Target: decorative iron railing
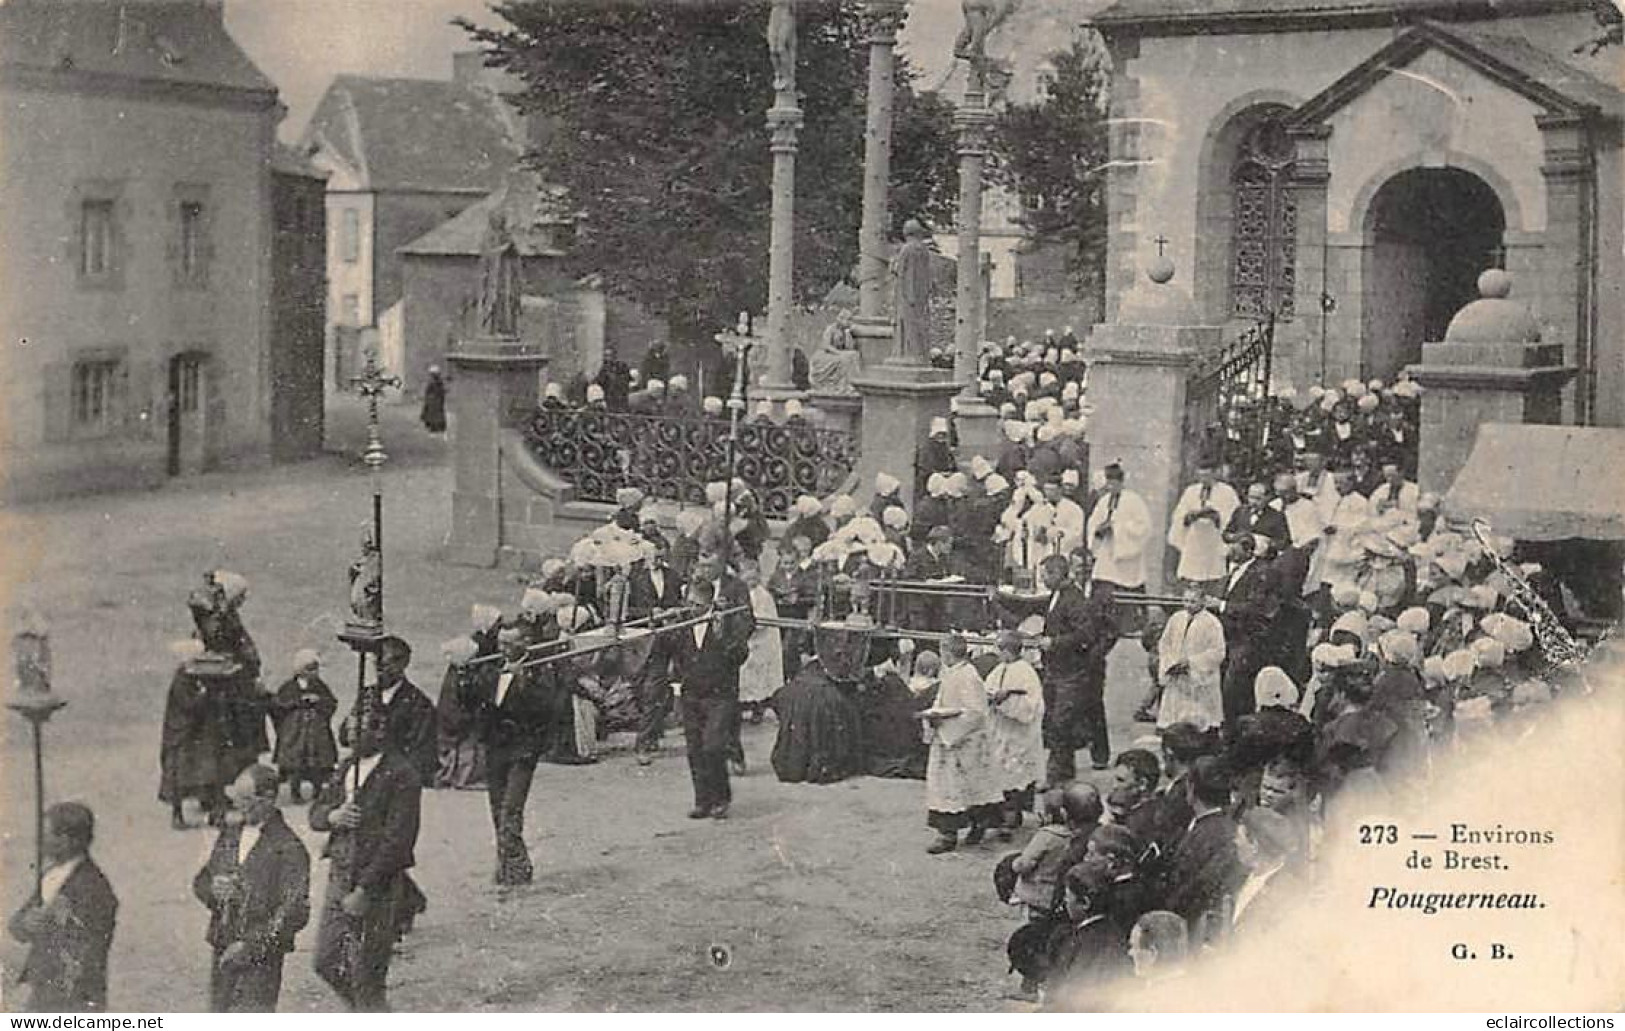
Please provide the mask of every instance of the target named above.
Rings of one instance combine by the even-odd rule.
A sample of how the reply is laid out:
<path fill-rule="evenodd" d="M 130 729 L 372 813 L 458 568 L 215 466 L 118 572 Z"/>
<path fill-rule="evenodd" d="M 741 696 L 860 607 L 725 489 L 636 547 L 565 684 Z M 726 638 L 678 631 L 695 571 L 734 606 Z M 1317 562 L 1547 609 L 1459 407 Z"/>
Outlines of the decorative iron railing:
<path fill-rule="evenodd" d="M 1269 452 L 1272 430 L 1270 397 L 1275 327 L 1275 317 L 1271 313 L 1193 369 L 1187 392 L 1186 428 L 1187 454 L 1196 454 L 1206 461 L 1233 466 L 1236 483 L 1250 483 L 1273 464 Z"/>
<path fill-rule="evenodd" d="M 729 426 L 726 420 L 540 408 L 527 425 L 525 436 L 536 458 L 574 486 L 578 499 L 612 502 L 617 488 L 632 486 L 657 499 L 703 505 L 706 483 L 726 478 Z M 856 434 L 804 425 L 780 425 L 764 421 L 741 422 L 735 457 L 735 474 L 755 490 L 770 517 L 784 516 L 801 493 L 824 497 L 839 490 L 856 467 L 860 444 Z"/>

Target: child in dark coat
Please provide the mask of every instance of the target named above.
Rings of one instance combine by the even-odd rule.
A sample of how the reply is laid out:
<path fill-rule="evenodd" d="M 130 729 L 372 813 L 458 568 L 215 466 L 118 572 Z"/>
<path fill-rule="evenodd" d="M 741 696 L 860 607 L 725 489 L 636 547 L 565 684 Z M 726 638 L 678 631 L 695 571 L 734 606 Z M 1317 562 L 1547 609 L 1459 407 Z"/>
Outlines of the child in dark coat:
<path fill-rule="evenodd" d="M 320 661 L 316 651 L 305 649 L 295 655 L 295 674 L 279 687 L 271 706 L 277 732 L 274 758 L 283 782 L 289 784 L 292 800 L 302 801 L 301 783 L 309 782 L 312 800 L 330 777 L 337 764 L 337 749 L 330 723 L 337 709 L 337 698 L 319 676 Z"/>

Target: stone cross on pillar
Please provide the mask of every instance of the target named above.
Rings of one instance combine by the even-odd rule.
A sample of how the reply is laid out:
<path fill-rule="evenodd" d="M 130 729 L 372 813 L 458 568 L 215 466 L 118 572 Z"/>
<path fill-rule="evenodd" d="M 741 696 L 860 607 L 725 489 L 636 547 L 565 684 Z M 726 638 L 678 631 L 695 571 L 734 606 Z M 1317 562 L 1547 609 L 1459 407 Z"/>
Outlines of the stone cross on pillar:
<path fill-rule="evenodd" d="M 980 225 L 982 218 L 983 171 L 993 113 L 987 106 L 983 85 L 983 71 L 973 59 L 970 81 L 962 104 L 955 115 L 960 186 L 959 210 L 955 348 L 956 380 L 961 383 L 961 398 L 970 402 L 978 399 L 977 365 L 979 349 L 978 313 L 983 295 L 980 255 Z"/>
<path fill-rule="evenodd" d="M 870 51 L 867 92 L 862 220 L 860 229 L 859 326 L 864 336 L 889 336 L 890 330 L 883 313 L 888 273 L 888 259 L 885 249 L 888 219 L 888 187 L 894 100 L 895 57 L 894 49 L 907 6 L 906 0 L 866 0 L 864 7 Z"/>
<path fill-rule="evenodd" d="M 767 33 L 774 78 L 775 100 L 767 115 L 773 157 L 767 334 L 768 357 L 765 384 L 771 390 L 787 391 L 791 388 L 792 370 L 789 332 L 793 284 L 794 208 L 795 161 L 803 116 L 796 87 L 796 31 L 794 0 L 773 0 Z"/>

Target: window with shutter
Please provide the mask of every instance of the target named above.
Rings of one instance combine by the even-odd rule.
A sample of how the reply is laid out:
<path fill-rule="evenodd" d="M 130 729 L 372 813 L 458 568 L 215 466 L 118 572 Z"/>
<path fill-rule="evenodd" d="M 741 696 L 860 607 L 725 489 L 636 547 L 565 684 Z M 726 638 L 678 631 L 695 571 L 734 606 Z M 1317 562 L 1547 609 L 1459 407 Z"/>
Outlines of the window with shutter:
<path fill-rule="evenodd" d="M 342 217 L 342 229 L 341 240 L 342 260 L 347 263 L 355 263 L 359 261 L 360 243 L 360 226 L 359 211 L 352 208 L 343 210 Z"/>
<path fill-rule="evenodd" d="M 206 285 L 207 277 L 206 249 L 207 245 L 203 203 L 195 201 L 183 201 L 179 206 L 180 247 L 179 252 L 179 273 L 182 282 L 187 285 Z"/>
<path fill-rule="evenodd" d="M 74 365 L 70 362 L 47 363 L 42 370 L 43 426 L 43 438 L 48 443 L 61 443 L 73 438 L 73 397 Z"/>
<path fill-rule="evenodd" d="M 73 432 L 76 437 L 96 437 L 110 432 L 118 421 L 120 412 L 121 362 L 109 359 L 95 359 L 75 363 L 72 370 L 70 411 Z"/>
<path fill-rule="evenodd" d="M 113 272 L 116 255 L 114 232 L 115 205 L 111 199 L 93 199 L 82 202 L 80 216 L 80 276 L 89 279 L 107 278 Z"/>

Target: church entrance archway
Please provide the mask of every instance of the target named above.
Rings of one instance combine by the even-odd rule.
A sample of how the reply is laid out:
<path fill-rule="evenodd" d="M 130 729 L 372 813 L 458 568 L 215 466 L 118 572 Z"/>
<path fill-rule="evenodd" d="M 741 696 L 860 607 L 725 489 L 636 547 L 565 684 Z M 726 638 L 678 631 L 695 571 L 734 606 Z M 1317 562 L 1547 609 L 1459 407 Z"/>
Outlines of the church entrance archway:
<path fill-rule="evenodd" d="M 1499 265 L 1506 223 L 1504 210 L 1493 188 L 1476 174 L 1457 168 L 1414 168 L 1396 174 L 1378 189 L 1367 211 L 1365 227 L 1362 377 L 1390 380 L 1407 365 L 1420 362 L 1422 342 L 1441 340 L 1454 314 L 1477 297 L 1476 279 L 1484 269 Z"/>

